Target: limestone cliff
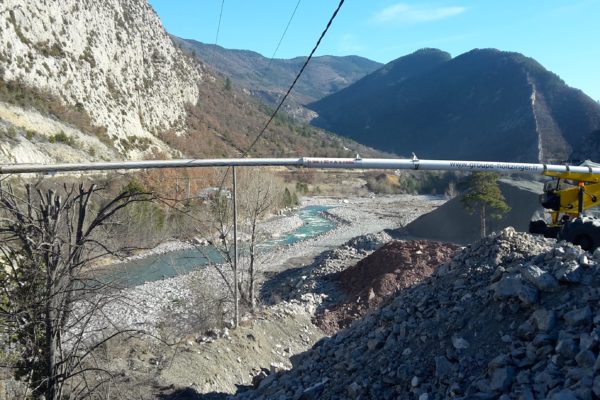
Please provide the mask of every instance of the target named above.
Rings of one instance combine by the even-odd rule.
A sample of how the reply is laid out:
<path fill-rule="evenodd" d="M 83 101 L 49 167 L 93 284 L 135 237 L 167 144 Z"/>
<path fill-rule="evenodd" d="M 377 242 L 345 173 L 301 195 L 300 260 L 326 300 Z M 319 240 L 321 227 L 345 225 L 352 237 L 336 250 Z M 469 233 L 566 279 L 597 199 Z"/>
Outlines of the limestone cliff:
<path fill-rule="evenodd" d="M 207 77 L 198 65 L 174 46 L 153 9 L 143 0 L 1 0 L 0 5 L 0 77 L 4 85 L 16 82 L 23 87 L 50 94 L 65 104 L 88 114 L 94 127 L 103 127 L 117 149 L 129 157 L 138 158 L 153 148 L 168 152 L 169 148 L 155 136 L 166 131 L 181 133 L 186 129 L 186 104 L 196 104 L 199 94 L 198 86 Z M 146 145 L 134 149 L 127 145 L 132 140 Z"/>

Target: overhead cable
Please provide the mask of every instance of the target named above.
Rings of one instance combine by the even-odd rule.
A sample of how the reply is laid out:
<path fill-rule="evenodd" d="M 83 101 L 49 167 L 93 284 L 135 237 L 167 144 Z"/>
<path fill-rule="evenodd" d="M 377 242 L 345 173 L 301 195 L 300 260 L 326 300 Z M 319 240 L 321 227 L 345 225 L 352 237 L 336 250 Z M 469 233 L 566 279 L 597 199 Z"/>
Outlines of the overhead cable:
<path fill-rule="evenodd" d="M 297 10 L 302 0 L 298 0 L 296 5 L 289 19 L 281 37 L 280 38 L 278 43 L 269 61 L 269 65 L 270 65 L 276 54 L 287 32 L 288 28 L 289 28 Z M 268 65 L 267 68 L 268 70 Z"/>
<path fill-rule="evenodd" d="M 289 95 L 315 53 L 324 37 L 345 1 L 346 0 L 341 0 L 328 22 L 326 26 L 312 50 L 284 96 L 266 123 L 257 136 L 246 150 L 239 156 L 242 158 L 246 157 L 255 145 L 271 123 Z M 226 178 L 229 171 L 229 166 L 225 172 L 219 186 L 219 192 L 221 192 Z"/>
<path fill-rule="evenodd" d="M 313 56 L 338 13 L 345 0 L 340 0 L 339 4 L 333 14 L 308 57 L 284 96 L 270 117 L 265 125 L 254 140 L 249 147 L 240 157 L 245 157 L 250 151 L 266 131 L 266 130 L 275 117 L 277 113 L 280 109 L 289 95 Z"/>
<path fill-rule="evenodd" d="M 215 41 L 215 45 L 217 45 L 219 36 L 221 23 L 222 19 L 223 10 L 224 8 L 224 4 L 225 0 L 222 0 L 221 5 L 219 17 L 216 34 Z"/>

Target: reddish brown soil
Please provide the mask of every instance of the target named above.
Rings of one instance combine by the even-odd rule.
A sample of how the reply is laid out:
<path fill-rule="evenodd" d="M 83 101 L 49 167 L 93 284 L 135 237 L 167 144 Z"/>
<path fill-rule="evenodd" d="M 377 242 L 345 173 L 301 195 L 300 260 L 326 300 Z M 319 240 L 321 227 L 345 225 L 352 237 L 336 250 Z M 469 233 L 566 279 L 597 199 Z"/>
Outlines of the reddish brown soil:
<path fill-rule="evenodd" d="M 318 313 L 315 319 L 316 324 L 326 333 L 333 334 L 339 330 L 348 326 L 355 320 L 363 317 L 370 310 L 378 307 L 399 290 L 412 286 L 430 276 L 438 265 L 448 260 L 459 247 L 452 244 L 420 240 L 418 241 L 394 241 L 387 244 L 353 266 L 339 273 L 334 277 L 340 284 L 347 295 L 344 301 L 325 311 Z"/>

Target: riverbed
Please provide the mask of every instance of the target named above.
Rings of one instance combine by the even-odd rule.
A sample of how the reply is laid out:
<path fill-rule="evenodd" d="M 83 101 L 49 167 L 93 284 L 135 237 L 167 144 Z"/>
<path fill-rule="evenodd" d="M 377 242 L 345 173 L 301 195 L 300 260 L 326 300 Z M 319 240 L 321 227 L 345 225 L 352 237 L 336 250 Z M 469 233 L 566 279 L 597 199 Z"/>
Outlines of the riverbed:
<path fill-rule="evenodd" d="M 436 208 L 446 201 L 442 197 L 407 195 L 343 198 L 320 197 L 305 199 L 302 206 L 327 206 L 328 218 L 336 220 L 335 228 L 310 239 L 298 240 L 293 243 L 279 246 L 266 253 L 259 261 L 259 282 L 261 277 L 293 268 L 311 264 L 315 258 L 324 251 L 329 250 L 341 245 L 354 237 L 379 232 L 385 229 L 394 229 L 405 225 L 419 216 Z M 185 322 L 185 312 L 193 313 L 197 310 L 189 309 L 199 291 L 208 291 L 216 295 L 228 292 L 221 276 L 215 267 L 197 269 L 190 273 L 183 272 L 181 267 L 173 268 L 174 273 L 181 273 L 173 277 L 151 281 L 122 290 L 122 298 L 107 305 L 103 311 L 103 317 L 93 323 L 94 327 L 111 325 L 123 328 L 134 328 L 156 333 L 156 326 L 163 322 L 166 315 L 180 314 Z"/>
<path fill-rule="evenodd" d="M 188 273 L 209 264 L 218 264 L 224 262 L 223 254 L 211 245 L 193 245 L 179 242 L 168 246 L 161 246 L 144 254 L 133 257 L 121 263 L 115 264 L 103 269 L 101 273 L 104 280 L 108 280 L 120 286 L 131 287 L 146 283 L 170 278 Z M 261 240 L 257 246 L 258 252 L 262 254 L 306 240 L 315 238 L 336 228 L 338 222 L 324 213 L 337 205 L 325 204 L 311 204 L 302 207 L 293 214 L 300 221 L 297 227 L 290 230 L 282 229 L 275 229 L 274 225 L 281 221 L 282 217 L 275 217 L 273 223 L 266 222 L 265 227 L 259 226 L 259 230 L 272 229 L 268 238 Z M 240 256 L 243 257 L 247 247 L 246 243 L 240 242 Z M 169 247 L 174 250 L 168 251 Z"/>

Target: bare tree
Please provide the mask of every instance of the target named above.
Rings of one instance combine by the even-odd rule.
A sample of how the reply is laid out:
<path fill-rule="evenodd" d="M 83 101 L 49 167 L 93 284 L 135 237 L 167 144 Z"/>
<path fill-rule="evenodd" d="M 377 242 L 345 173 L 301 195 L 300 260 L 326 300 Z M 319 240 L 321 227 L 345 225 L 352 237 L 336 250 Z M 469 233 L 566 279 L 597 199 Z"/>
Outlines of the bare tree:
<path fill-rule="evenodd" d="M 97 378 L 105 372 L 87 361 L 96 349 L 108 340 L 124 331 L 116 331 L 97 340 L 86 340 L 85 332 L 96 313 L 100 312 L 108 297 L 97 296 L 103 285 L 83 273 L 95 260 L 108 254 L 115 254 L 115 250 L 108 247 L 105 240 L 115 223 L 115 216 L 130 204 L 150 200 L 150 196 L 128 187 L 114 198 L 100 199 L 101 189 L 94 185 L 86 188 L 82 185 L 63 186 L 61 191 L 36 189 L 27 184 L 21 196 L 11 188 L 0 188 L 0 282 L 0 322 L 4 331 L 17 342 L 20 354 L 15 369 L 15 376 L 26 379 L 34 396 L 44 396 L 45 400 L 87 398 L 106 380 Z M 94 371 L 94 379 L 87 379 L 88 373 Z M 86 312 L 74 312 L 75 305 Z"/>
<path fill-rule="evenodd" d="M 254 168 L 250 169 L 242 169 L 239 174 L 237 191 L 238 205 L 238 229 L 247 239 L 241 248 L 239 262 L 237 266 L 234 261 L 234 243 L 232 239 L 233 225 L 233 199 L 229 192 L 223 192 L 211 200 L 211 216 L 216 239 L 209 242 L 218 250 L 223 259 L 223 263 L 212 263 L 223 280 L 232 298 L 236 297 L 236 292 L 241 294 L 241 298 L 247 306 L 254 310 L 256 306 L 256 284 L 258 268 L 258 245 L 261 238 L 258 229 L 258 224 L 281 201 L 281 190 L 282 186 L 271 173 L 263 169 Z M 239 308 L 234 304 L 234 320 L 239 322 Z M 241 279 L 235 282 L 236 272 L 240 272 Z"/>
<path fill-rule="evenodd" d="M 259 240 L 258 223 L 265 218 L 268 213 L 277 205 L 281 198 L 281 183 L 277 182 L 274 176 L 257 168 L 247 171 L 240 186 L 240 207 L 243 213 L 243 221 L 242 226 L 249 232 L 248 255 L 248 267 L 247 290 L 245 293 L 252 309 L 254 311 L 256 303 L 257 255 L 257 245 Z"/>

